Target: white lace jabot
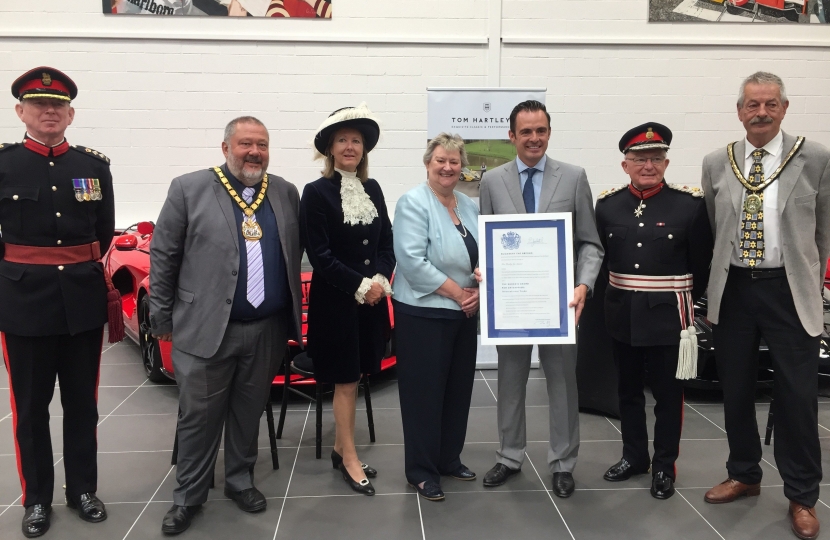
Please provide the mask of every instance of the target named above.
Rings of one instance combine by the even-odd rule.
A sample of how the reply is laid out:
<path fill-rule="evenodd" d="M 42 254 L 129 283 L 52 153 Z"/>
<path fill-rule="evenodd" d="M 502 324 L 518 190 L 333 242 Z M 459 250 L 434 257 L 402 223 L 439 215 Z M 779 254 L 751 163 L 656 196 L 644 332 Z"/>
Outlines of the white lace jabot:
<path fill-rule="evenodd" d="M 374 219 L 378 217 L 378 212 L 370 198 L 366 192 L 361 181 L 354 172 L 350 172 L 335 168 L 335 171 L 342 175 L 340 192 L 345 224 L 354 225 L 362 224 L 367 225 L 372 223 Z"/>

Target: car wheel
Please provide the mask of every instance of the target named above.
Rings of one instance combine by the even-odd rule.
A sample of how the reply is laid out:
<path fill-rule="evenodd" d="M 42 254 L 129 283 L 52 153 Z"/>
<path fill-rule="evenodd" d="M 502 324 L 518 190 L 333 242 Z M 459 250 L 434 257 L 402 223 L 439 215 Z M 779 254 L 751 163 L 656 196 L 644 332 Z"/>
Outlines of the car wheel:
<path fill-rule="evenodd" d="M 149 313 L 150 315 L 149 298 L 146 294 L 141 300 L 139 306 L 139 343 L 142 359 L 143 366 L 147 377 L 150 381 L 156 383 L 165 382 L 167 378 L 162 371 L 162 365 L 161 354 L 158 341 L 150 332 Z"/>

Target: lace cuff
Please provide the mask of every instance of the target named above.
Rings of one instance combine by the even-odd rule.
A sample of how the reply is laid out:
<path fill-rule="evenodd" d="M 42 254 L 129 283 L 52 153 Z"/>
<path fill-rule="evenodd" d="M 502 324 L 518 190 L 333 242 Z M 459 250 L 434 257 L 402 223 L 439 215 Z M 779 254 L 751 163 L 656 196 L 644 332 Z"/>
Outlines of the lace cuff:
<path fill-rule="evenodd" d="M 386 296 L 392 296 L 393 292 L 389 282 L 386 277 L 379 273 L 372 276 L 371 282 L 380 284 L 383 288 Z"/>
<path fill-rule="evenodd" d="M 364 277 L 361 284 L 357 290 L 354 295 L 355 298 L 359 304 L 365 304 L 365 295 L 371 288 L 372 284 L 372 280 Z"/>

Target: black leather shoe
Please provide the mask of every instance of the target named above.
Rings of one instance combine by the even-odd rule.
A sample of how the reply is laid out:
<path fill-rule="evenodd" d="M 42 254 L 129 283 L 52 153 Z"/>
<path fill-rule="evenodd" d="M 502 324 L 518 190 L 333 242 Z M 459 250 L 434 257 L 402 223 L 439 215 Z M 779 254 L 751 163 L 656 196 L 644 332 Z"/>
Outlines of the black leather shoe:
<path fill-rule="evenodd" d="M 504 484 L 510 476 L 514 475 L 520 472 L 520 469 L 512 469 L 501 463 L 498 463 L 486 473 L 483 479 L 483 485 L 486 487 L 496 487 Z"/>
<path fill-rule="evenodd" d="M 674 480 L 664 472 L 658 472 L 653 476 L 652 485 L 650 491 L 651 494 L 654 498 L 664 500 L 669 498 L 675 493 L 674 484 Z"/>
<path fill-rule="evenodd" d="M 193 517 L 202 505 L 190 506 L 179 506 L 174 504 L 163 518 L 161 530 L 165 535 L 175 535 L 184 532 L 190 525 Z"/>
<path fill-rule="evenodd" d="M 334 450 L 332 450 L 331 457 L 333 469 L 338 469 L 341 464 L 342 464 L 343 460 L 342 456 Z M 379 472 L 377 470 L 364 463 L 361 463 L 362 468 L 367 478 L 375 478 Z"/>
<path fill-rule="evenodd" d="M 47 532 L 50 526 L 51 505 L 35 504 L 25 509 L 25 513 L 22 522 L 22 533 L 28 538 L 33 538 L 38 537 Z"/>
<path fill-rule="evenodd" d="M 375 494 L 375 490 L 368 478 L 357 482 L 350 476 L 345 466 L 341 464 L 339 467 L 344 479 L 349 486 L 355 491 L 362 494 L 371 496 Z"/>
<path fill-rule="evenodd" d="M 226 487 L 224 491 L 225 495 L 230 499 L 236 502 L 239 508 L 246 512 L 258 512 L 264 510 L 267 505 L 266 497 L 255 487 L 236 492 L 230 490 Z"/>
<path fill-rule="evenodd" d="M 553 474 L 553 482 L 552 482 L 554 494 L 561 498 L 565 498 L 569 497 L 573 494 L 575 487 L 575 483 L 571 472 L 557 472 Z"/>
<path fill-rule="evenodd" d="M 605 473 L 603 477 L 605 480 L 613 482 L 628 480 L 632 476 L 646 473 L 649 469 L 643 470 L 636 469 L 624 458 L 617 463 L 609 468 Z"/>
<path fill-rule="evenodd" d="M 414 488 L 422 498 L 432 501 L 439 501 L 444 500 L 445 496 L 440 486 L 436 483 L 430 480 L 426 480 L 422 489 L 419 485 L 410 483 L 410 486 Z"/>
<path fill-rule="evenodd" d="M 458 480 L 467 481 L 472 481 L 477 478 L 476 474 L 467 467 L 462 464 L 457 468 L 451 472 L 446 475 Z"/>
<path fill-rule="evenodd" d="M 84 493 L 76 498 L 66 497 L 66 504 L 69 508 L 78 510 L 79 517 L 86 521 L 94 523 L 103 521 L 107 519 L 107 514 L 104 503 L 93 493 Z"/>

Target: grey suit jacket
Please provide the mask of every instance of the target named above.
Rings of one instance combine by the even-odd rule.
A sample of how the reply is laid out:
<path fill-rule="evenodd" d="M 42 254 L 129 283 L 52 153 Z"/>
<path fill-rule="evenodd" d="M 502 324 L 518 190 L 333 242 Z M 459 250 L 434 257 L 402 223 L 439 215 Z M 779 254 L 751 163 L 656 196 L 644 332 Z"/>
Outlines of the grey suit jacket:
<path fill-rule="evenodd" d="M 603 260 L 604 251 L 597 232 L 592 195 L 584 168 L 554 160 L 547 156 L 538 208 L 538 213 L 553 212 L 572 212 L 576 268 L 575 273 L 575 284 L 586 284 L 592 291 Z M 508 214 L 526 214 L 520 184 L 517 162 L 513 160 L 484 174 L 480 186 L 481 215 Z"/>
<path fill-rule="evenodd" d="M 230 315 L 240 263 L 239 242 L 232 200 L 212 170 L 206 169 L 175 178 L 172 182 L 151 241 L 150 298 L 150 316 L 152 332 L 157 335 L 173 331 L 173 345 L 181 351 L 204 358 L 213 356 L 221 343 Z M 299 195 L 296 187 L 279 176 L 269 175 L 267 198 L 276 216 L 293 304 L 294 328 L 301 329 L 301 299 L 300 267 L 302 254 L 298 227 Z"/>
<path fill-rule="evenodd" d="M 788 280 L 798 315 L 806 331 L 812 336 L 818 336 L 823 328 L 823 319 L 821 294 L 828 256 L 830 252 L 830 151 L 819 144 L 806 139 L 798 154 L 794 156 L 779 177 L 778 198 L 783 255 Z M 714 323 L 718 323 L 721 300 L 737 238 L 739 214 L 745 190 L 734 174 L 725 147 L 706 155 L 702 167 L 702 182 L 709 219 L 715 238 L 714 253 L 708 287 L 708 318 Z M 735 158 L 742 167 L 746 141 L 742 139 L 734 147 Z M 785 157 L 796 142 L 796 137 L 784 133 L 783 144 Z"/>

